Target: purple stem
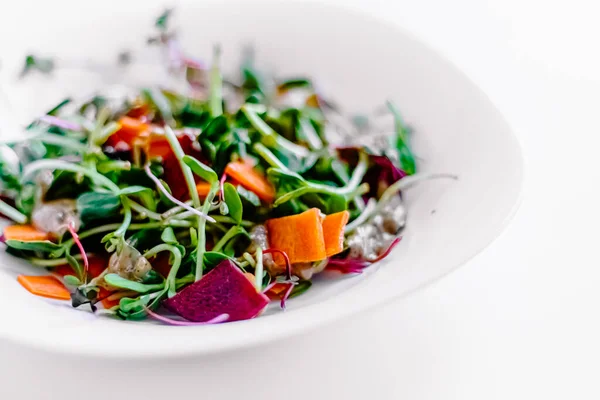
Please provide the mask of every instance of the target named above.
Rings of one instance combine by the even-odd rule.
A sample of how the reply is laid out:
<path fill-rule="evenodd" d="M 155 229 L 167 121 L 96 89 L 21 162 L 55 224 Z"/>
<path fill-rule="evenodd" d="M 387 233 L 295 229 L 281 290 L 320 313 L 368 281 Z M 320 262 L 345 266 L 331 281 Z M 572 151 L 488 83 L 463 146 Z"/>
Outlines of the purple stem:
<path fill-rule="evenodd" d="M 207 325 L 221 323 L 226 321 L 230 318 L 228 314 L 221 314 L 214 318 L 204 322 L 195 322 L 176 320 L 166 317 L 154 312 L 148 307 L 144 306 L 144 309 L 150 317 L 154 319 L 170 325 L 179 326 L 190 326 Z"/>
<path fill-rule="evenodd" d="M 395 238 L 386 250 L 385 252 L 384 252 L 371 262 L 374 263 L 380 261 L 389 255 L 390 253 L 397 244 L 401 241 L 402 237 L 399 237 Z"/>
<path fill-rule="evenodd" d="M 284 257 L 286 265 L 286 276 L 287 280 L 291 280 L 292 278 L 291 264 L 288 256 L 287 253 L 281 250 L 277 249 L 270 248 L 263 251 L 263 255 L 266 254 L 270 254 L 275 252 L 280 254 Z"/>
<path fill-rule="evenodd" d="M 81 131 L 82 129 L 81 125 L 50 115 L 42 115 L 38 120 L 47 124 L 58 127 L 64 129 L 75 131 Z"/>
<path fill-rule="evenodd" d="M 394 239 L 385 251 L 377 257 L 371 261 L 367 260 L 353 259 L 345 258 L 347 259 L 331 259 L 328 261 L 327 268 L 332 270 L 336 270 L 344 274 L 349 273 L 355 273 L 359 274 L 363 272 L 361 271 L 368 266 L 373 263 L 378 262 L 387 257 L 396 245 L 403 239 L 399 237 Z"/>
<path fill-rule="evenodd" d="M 282 309 L 285 309 L 286 307 L 286 301 L 289 297 L 295 285 L 292 281 L 291 283 L 290 281 L 289 286 L 281 300 L 280 305 Z"/>
<path fill-rule="evenodd" d="M 275 281 L 275 282 L 270 283 L 263 291 L 263 293 L 266 293 L 270 291 L 278 282 Z"/>

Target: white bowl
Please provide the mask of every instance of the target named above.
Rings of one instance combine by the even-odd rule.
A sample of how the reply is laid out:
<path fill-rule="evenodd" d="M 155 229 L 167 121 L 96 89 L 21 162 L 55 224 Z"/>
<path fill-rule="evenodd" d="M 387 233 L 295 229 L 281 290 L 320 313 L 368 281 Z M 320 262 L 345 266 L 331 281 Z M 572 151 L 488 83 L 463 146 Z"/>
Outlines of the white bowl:
<path fill-rule="evenodd" d="M 224 52 L 224 66 L 236 66 L 242 44 L 253 43 L 257 51 L 257 61 L 283 74 L 308 74 L 316 78 L 329 95 L 349 111 L 371 110 L 388 99 L 394 100 L 414 130 L 413 141 L 421 172 L 452 172 L 460 177 L 456 182 L 430 181 L 406 192 L 409 216 L 403 240 L 387 259 L 358 276 L 338 276 L 320 279 L 305 295 L 291 301 L 287 311 L 272 310 L 266 315 L 254 320 L 204 327 L 174 327 L 142 322 L 124 322 L 72 309 L 67 304 L 49 301 L 30 295 L 15 280 L 16 275 L 34 269 L 4 253 L 0 253 L 0 335 L 4 338 L 53 351 L 91 355 L 132 357 L 196 355 L 253 345 L 300 332 L 356 313 L 361 310 L 407 295 L 442 277 L 474 256 L 501 233 L 518 205 L 522 182 L 522 158 L 519 145 L 508 125 L 485 95 L 459 71 L 433 51 L 403 31 L 378 20 L 339 8 L 314 4 L 255 3 L 241 4 L 226 3 L 183 7 L 178 10 L 176 19 L 185 49 L 208 60 L 213 43 L 220 43 Z M 141 45 L 151 31 L 155 10 L 145 11 L 125 6 L 118 15 L 100 7 L 85 15 L 89 22 L 84 26 L 59 14 L 36 27 L 39 34 L 34 42 L 13 44 L 12 57 L 36 48 L 68 58 L 85 57 L 115 59 L 118 50 Z M 46 89 L 28 92 L 5 74 L 3 80 L 16 104 L 31 112 L 32 100 L 41 108 L 64 96 L 65 90 L 58 91 L 44 78 L 36 78 Z M 81 90 L 79 83 L 91 84 L 85 75 L 63 75 L 70 84 L 69 90 Z"/>

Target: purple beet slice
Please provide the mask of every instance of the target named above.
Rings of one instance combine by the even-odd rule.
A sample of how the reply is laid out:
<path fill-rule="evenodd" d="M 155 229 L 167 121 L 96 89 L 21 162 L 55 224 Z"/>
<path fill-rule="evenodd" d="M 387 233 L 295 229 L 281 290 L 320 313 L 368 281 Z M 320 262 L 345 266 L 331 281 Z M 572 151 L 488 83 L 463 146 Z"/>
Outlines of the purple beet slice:
<path fill-rule="evenodd" d="M 250 319 L 259 315 L 269 302 L 269 298 L 264 294 L 257 292 L 256 288 L 230 260 L 224 260 L 200 280 L 187 287 L 173 297 L 164 301 L 163 305 L 171 311 L 190 321 L 197 322 L 203 322 L 208 321 L 223 314 L 229 314 L 227 322 Z"/>

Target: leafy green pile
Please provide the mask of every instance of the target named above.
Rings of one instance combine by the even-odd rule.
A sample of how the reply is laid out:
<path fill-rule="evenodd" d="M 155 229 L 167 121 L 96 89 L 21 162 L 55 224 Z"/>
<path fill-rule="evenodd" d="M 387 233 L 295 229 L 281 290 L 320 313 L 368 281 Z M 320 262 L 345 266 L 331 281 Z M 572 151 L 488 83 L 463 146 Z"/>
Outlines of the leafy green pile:
<path fill-rule="evenodd" d="M 258 291 L 282 298 L 299 294 L 310 288 L 310 277 L 297 272 L 296 265 L 269 269 L 265 262 L 282 249 L 267 249 L 251 232 L 271 219 L 294 215 L 316 208 L 326 215 L 347 211 L 349 216 L 346 237 L 381 214 L 390 198 L 396 198 L 406 175 L 415 174 L 415 161 L 409 146 L 409 131 L 393 104 L 387 103 L 395 122 L 394 134 L 385 134 L 385 146 L 368 148 L 358 143 L 358 137 L 332 121 L 344 117 L 340 110 L 325 99 L 308 78 L 279 79 L 263 75 L 254 68 L 250 57 L 241 67 L 239 77 L 223 79 L 217 48 L 210 69 L 178 52 L 174 73 L 186 75 L 190 90 L 184 93 L 157 86 L 139 89 L 135 98 L 118 101 L 99 94 L 81 105 L 67 99 L 27 127 L 26 134 L 0 148 L 0 176 L 4 201 L 0 203 L 0 212 L 20 224 L 29 224 L 46 235 L 35 239 L 6 234 L 7 251 L 36 265 L 55 271 L 61 267 L 66 285 L 72 288 L 72 306 L 104 304 L 107 312 L 125 319 L 141 319 L 205 275 L 226 260 L 253 277 Z M 333 268 L 354 273 L 390 250 L 403 224 L 402 220 L 374 255 L 353 257 L 347 244 L 342 252 L 329 258 Z M 169 12 L 157 19 L 158 35 L 148 42 L 169 49 L 179 48 L 175 36 L 168 28 Z M 50 71 L 55 64 L 30 56 L 25 71 L 39 70 Z M 364 136 L 368 118 L 346 118 L 351 127 Z M 229 172 L 234 166 L 245 166 L 264 181 L 241 174 L 233 179 Z M 92 260 L 104 260 L 96 273 L 90 266 Z M 314 267 L 327 265 L 327 257 L 303 268 Z"/>

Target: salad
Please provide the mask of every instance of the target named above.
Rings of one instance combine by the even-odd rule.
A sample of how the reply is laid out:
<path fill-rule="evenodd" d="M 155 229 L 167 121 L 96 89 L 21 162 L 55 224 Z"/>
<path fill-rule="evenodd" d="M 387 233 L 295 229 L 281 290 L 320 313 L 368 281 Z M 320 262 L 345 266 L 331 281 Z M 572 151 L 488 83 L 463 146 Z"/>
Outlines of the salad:
<path fill-rule="evenodd" d="M 17 280 L 32 294 L 72 302 L 72 306 L 129 320 L 153 318 L 172 325 L 192 325 L 251 319 L 261 314 L 273 299 L 285 309 L 286 300 L 310 290 L 312 278 L 324 270 L 353 275 L 387 256 L 398 241 L 407 216 L 400 192 L 419 180 L 437 175 L 415 175 L 416 163 L 409 144 L 410 132 L 393 103 L 387 102 L 383 113 L 389 115 L 392 123 L 382 127 L 377 117 L 347 116 L 306 77 L 283 79 L 256 71 L 249 56 L 241 66 L 239 76 L 223 77 L 220 62 L 220 49 L 215 49 L 210 67 L 183 53 L 169 24 L 170 10 L 156 20 L 157 35 L 147 41 L 165 55 L 165 67 L 178 85 L 164 83 L 142 88 L 128 87 L 128 95 L 120 97 L 98 94 L 82 101 L 66 99 L 30 124 L 23 135 L 0 146 L 1 213 L 15 223 L 5 227 L 2 238 L 7 252 L 49 272 L 44 275 L 20 275 Z M 50 73 L 61 65 L 58 61 L 29 56 L 23 73 Z M 131 54 L 123 53 L 118 58 L 123 65 L 131 62 Z"/>

